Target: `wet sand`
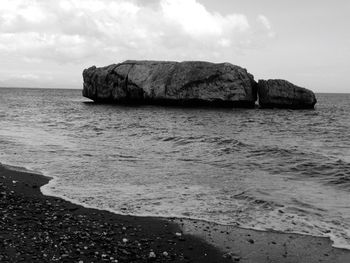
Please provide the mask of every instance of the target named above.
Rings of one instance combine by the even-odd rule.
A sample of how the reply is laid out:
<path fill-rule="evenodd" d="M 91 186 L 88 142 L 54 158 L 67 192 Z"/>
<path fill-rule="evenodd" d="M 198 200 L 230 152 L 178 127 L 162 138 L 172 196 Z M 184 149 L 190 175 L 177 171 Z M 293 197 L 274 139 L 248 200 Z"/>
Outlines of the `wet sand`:
<path fill-rule="evenodd" d="M 13 171 L 0 166 L 0 262 L 209 262 L 229 262 L 228 258 L 224 259 L 221 251 L 197 237 L 189 235 L 182 235 L 179 226 L 164 219 L 116 215 L 110 212 L 84 208 L 61 199 L 42 195 L 39 187 L 47 183 L 49 179 L 40 175 Z"/>
<path fill-rule="evenodd" d="M 248 229 L 232 226 L 225 226 L 201 221 L 189 220 L 173 220 L 181 226 L 183 233 L 195 235 L 218 247 L 225 252 L 224 257 L 232 258 L 235 262 L 290 262 L 301 263 L 332 262 L 346 263 L 350 262 L 350 250 L 340 249 L 332 247 L 332 241 L 328 238 L 297 234 L 290 234 L 273 231 L 261 231 Z"/>
<path fill-rule="evenodd" d="M 149 217 L 139 217 L 119 215 L 104 211 L 82 207 L 58 198 L 41 195 L 40 187 L 48 182 L 49 178 L 40 175 L 10 170 L 0 165 L 0 262 L 339 262 L 343 263 L 350 262 L 350 251 L 332 248 L 330 239 L 302 235 L 263 231 L 249 230 L 231 226 L 222 226 L 195 220 L 165 219 Z"/>

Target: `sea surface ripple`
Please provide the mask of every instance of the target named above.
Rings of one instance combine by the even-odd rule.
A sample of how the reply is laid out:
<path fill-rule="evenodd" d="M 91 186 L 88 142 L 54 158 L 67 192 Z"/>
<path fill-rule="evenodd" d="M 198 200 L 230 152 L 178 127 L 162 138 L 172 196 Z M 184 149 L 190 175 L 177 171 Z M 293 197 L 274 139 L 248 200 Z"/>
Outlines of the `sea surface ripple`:
<path fill-rule="evenodd" d="M 208 109 L 144 106 L 133 107 L 95 104 L 81 97 L 81 90 L 17 89 L 0 89 L 0 162 L 41 172 L 55 179 L 41 189 L 44 193 L 61 197 L 89 206 L 105 209 L 124 214 L 186 217 L 258 229 L 269 229 L 331 237 L 337 247 L 350 248 L 350 94 L 317 94 L 318 103 L 315 110 Z"/>

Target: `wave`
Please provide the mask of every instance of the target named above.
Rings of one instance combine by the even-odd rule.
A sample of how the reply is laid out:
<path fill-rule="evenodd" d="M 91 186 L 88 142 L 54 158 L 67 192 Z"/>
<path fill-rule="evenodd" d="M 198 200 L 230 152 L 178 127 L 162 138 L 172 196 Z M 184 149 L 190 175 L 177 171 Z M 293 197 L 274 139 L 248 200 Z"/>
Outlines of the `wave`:
<path fill-rule="evenodd" d="M 350 190 L 350 163 L 341 160 L 333 161 L 328 160 L 328 161 L 322 163 L 313 161 L 306 161 L 302 163 L 298 164 L 291 168 L 291 170 L 297 172 L 299 176 L 306 176 L 310 178 L 314 178 L 317 179 L 325 184 L 332 185 L 345 189 Z"/>
<path fill-rule="evenodd" d="M 318 105 L 324 107 L 314 111 L 249 111 L 241 110 L 209 111 L 148 107 L 119 107 L 99 105 L 92 107 L 76 101 L 82 94 L 72 92 L 47 90 L 34 93 L 20 91 L 14 96 L 9 89 L 1 98 L 8 98 L 0 103 L 0 112 L 6 112 L 9 116 L 0 119 L 0 143 L 0 159 L 6 163 L 23 165 L 55 178 L 41 190 L 45 193 L 104 209 L 137 215 L 147 214 L 154 216 L 186 215 L 192 218 L 200 218 L 214 222 L 232 224 L 240 223 L 250 228 L 269 228 L 286 231 L 297 231 L 323 235 L 322 231 L 328 228 L 336 234 L 348 228 L 342 226 L 349 225 L 349 141 L 349 97 L 339 106 L 339 96 L 332 101 L 328 97 Z M 125 204 L 130 209 L 124 210 L 118 208 Z M 138 202 L 138 197 L 152 200 Z M 157 204 L 160 199 L 164 204 Z"/>
<path fill-rule="evenodd" d="M 225 138 L 217 136 L 216 137 L 212 136 L 207 137 L 209 136 L 201 135 L 203 136 L 173 136 L 155 137 L 156 140 L 160 140 L 166 142 L 174 142 L 182 144 L 199 143 L 207 144 L 211 145 L 213 144 L 217 146 L 227 146 L 225 147 L 234 146 L 239 146 L 243 147 L 248 145 L 247 144 L 237 139 L 229 138 Z"/>
<path fill-rule="evenodd" d="M 274 174 L 282 174 L 287 176 L 291 179 L 296 179 L 300 180 L 305 179 L 314 179 L 325 184 L 331 185 L 345 189 L 350 190 L 350 163 L 333 157 L 311 151 L 302 150 L 295 147 L 289 148 L 284 148 L 276 146 L 252 146 L 247 155 L 247 157 L 252 159 L 261 158 L 259 161 L 255 163 L 260 169 Z"/>
<path fill-rule="evenodd" d="M 327 229 L 333 229 L 333 231 L 320 231 L 316 234 L 312 234 L 312 232 L 307 232 L 300 230 L 283 229 L 279 225 L 278 219 L 274 226 L 274 221 L 282 215 L 286 218 L 293 217 L 288 214 L 287 209 L 280 205 L 276 205 L 272 202 L 268 202 L 264 200 L 255 199 L 243 192 L 237 194 L 234 196 L 238 199 L 250 200 L 249 202 L 257 204 L 265 211 L 269 210 L 273 213 L 278 213 L 278 216 L 266 218 L 273 225 L 255 224 L 253 227 L 254 222 L 244 223 L 231 221 L 229 224 L 222 221 L 211 220 L 210 218 L 205 218 L 198 216 L 192 216 L 188 212 L 186 216 L 183 214 L 178 214 L 169 212 L 164 214 L 155 214 L 151 212 L 135 213 L 129 213 L 125 210 L 116 210 L 102 204 L 97 205 L 93 205 L 68 197 L 61 193 L 53 192 L 52 189 L 55 189 L 59 181 L 59 177 L 45 175 L 41 172 L 23 167 L 0 163 L 0 164 L 7 169 L 22 172 L 43 175 L 50 179 L 49 183 L 41 187 L 40 189 L 43 194 L 47 196 L 53 196 L 84 207 L 104 211 L 108 211 L 116 214 L 123 215 L 143 217 L 157 217 L 166 219 L 193 220 L 210 223 L 213 223 L 217 225 L 238 227 L 248 229 L 264 231 L 281 231 L 281 233 L 290 233 L 314 236 L 317 237 L 327 237 L 331 239 L 334 247 L 346 249 L 350 249 L 350 244 L 344 242 L 344 237 L 335 233 L 332 226 L 324 227 Z M 308 207 L 310 206 L 306 203 L 302 203 L 303 206 Z M 310 222 L 305 221 L 304 224 L 309 224 Z M 151 200 L 145 199 L 148 203 Z M 299 218 L 298 220 L 303 220 L 305 219 Z M 90 201 L 87 198 L 85 201 Z M 93 200 L 93 198 L 89 199 Z"/>

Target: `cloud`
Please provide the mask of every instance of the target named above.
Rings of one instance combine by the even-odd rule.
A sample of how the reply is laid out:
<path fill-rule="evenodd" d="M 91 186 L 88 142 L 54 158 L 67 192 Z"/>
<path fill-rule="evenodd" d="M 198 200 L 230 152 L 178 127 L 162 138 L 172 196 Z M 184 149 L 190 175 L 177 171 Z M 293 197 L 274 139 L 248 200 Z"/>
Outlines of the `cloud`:
<path fill-rule="evenodd" d="M 266 16 L 262 15 L 258 15 L 257 20 L 261 22 L 264 27 L 268 30 L 271 30 L 272 28 L 271 24 L 270 23 Z"/>
<path fill-rule="evenodd" d="M 20 69 L 19 71 L 7 73 L 8 74 L 2 74 L 0 71 L 0 86 L 3 87 L 9 87 L 13 86 L 18 87 L 41 87 L 39 86 L 45 87 L 50 86 L 50 82 L 55 82 L 53 77 L 51 73 L 45 72 L 38 72 L 30 73 L 22 72 Z M 41 84 L 45 83 L 45 85 Z"/>
<path fill-rule="evenodd" d="M 272 36 L 272 27 L 267 17 L 259 14 L 254 24 L 250 24 L 246 15 L 233 13 L 226 15 L 210 11 L 197 0 L 160 0 L 151 5 L 146 5 L 136 1 L 121 0 L 117 1 L 105 0 L 2 0 L 0 7 L 0 54 L 9 57 L 13 56 L 21 60 L 42 61 L 48 60 L 60 63 L 89 63 L 93 60 L 96 64 L 109 62 L 113 57 L 113 63 L 127 58 L 154 59 L 171 59 L 175 60 L 192 59 L 222 59 L 229 53 L 241 52 L 254 46 L 255 42 L 262 42 Z"/>
<path fill-rule="evenodd" d="M 26 73 L 28 74 L 15 75 L 9 76 L 12 78 L 16 78 L 26 80 L 38 80 L 40 77 L 38 75 L 34 74 Z"/>
<path fill-rule="evenodd" d="M 203 36 L 206 37 L 219 37 L 230 32 L 237 31 L 244 31 L 249 29 L 249 24 L 246 17 L 244 15 L 234 14 L 224 17 L 217 13 L 211 13 L 201 4 L 194 0 L 189 0 L 185 1 L 181 0 L 162 0 L 160 3 L 164 19 L 171 23 L 177 24 L 182 27 L 183 31 L 194 38 Z"/>
<path fill-rule="evenodd" d="M 261 15 L 258 15 L 257 19 L 258 23 L 259 23 L 263 26 L 266 31 L 266 32 L 269 37 L 273 37 L 275 36 L 275 32 L 273 30 L 272 26 L 270 22 L 266 16 L 259 14 Z"/>

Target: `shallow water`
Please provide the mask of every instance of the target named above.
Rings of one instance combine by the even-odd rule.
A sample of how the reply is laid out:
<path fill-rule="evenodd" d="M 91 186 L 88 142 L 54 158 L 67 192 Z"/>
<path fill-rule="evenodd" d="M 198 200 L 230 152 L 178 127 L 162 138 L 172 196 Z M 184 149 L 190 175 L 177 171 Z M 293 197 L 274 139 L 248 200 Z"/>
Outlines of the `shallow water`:
<path fill-rule="evenodd" d="M 317 94 L 318 102 L 316 110 L 307 111 L 243 109 L 187 109 L 146 106 L 132 107 L 95 104 L 81 97 L 81 90 L 0 89 L 0 162 L 12 165 L 23 166 L 56 178 L 41 189 L 43 193 L 63 197 L 90 206 L 107 209 L 124 214 L 186 217 L 259 229 L 272 229 L 291 232 L 330 236 L 337 247 L 350 247 L 350 94 Z"/>

